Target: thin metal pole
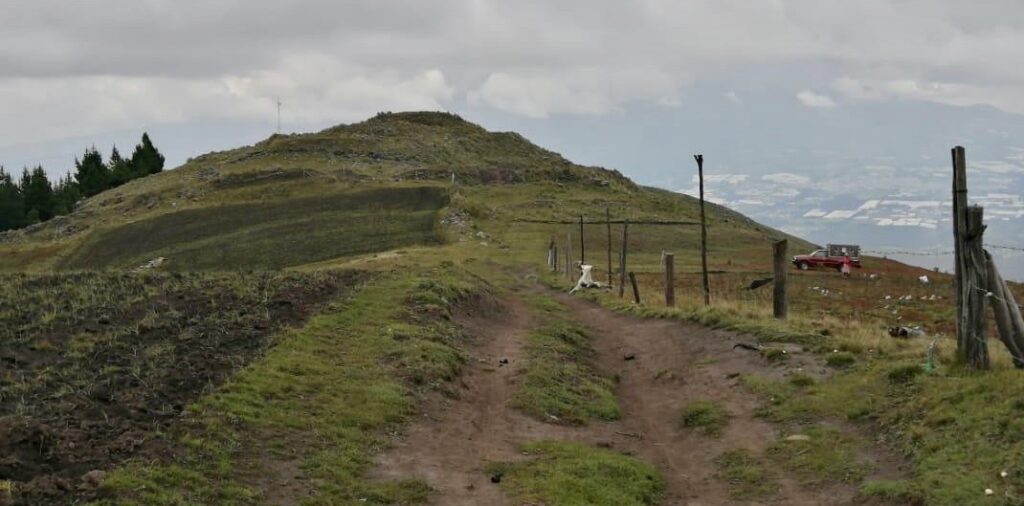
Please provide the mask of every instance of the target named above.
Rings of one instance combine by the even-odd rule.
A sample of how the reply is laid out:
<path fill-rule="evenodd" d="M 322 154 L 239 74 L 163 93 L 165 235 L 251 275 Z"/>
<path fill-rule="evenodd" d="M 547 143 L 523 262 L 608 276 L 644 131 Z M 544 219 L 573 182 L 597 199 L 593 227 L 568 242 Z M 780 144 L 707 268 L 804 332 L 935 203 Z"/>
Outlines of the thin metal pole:
<path fill-rule="evenodd" d="M 704 183 L 703 176 L 703 157 L 701 153 L 694 156 L 698 166 L 700 207 L 701 235 L 701 254 L 704 302 L 705 306 L 710 304 L 710 294 L 707 265 L 707 235 L 705 211 Z"/>

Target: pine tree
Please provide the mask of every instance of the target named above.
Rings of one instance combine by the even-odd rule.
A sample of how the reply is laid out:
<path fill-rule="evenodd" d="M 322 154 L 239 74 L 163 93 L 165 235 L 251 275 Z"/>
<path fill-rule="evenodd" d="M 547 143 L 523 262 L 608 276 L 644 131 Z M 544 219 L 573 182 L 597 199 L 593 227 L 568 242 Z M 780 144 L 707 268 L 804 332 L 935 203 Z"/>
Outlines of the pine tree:
<path fill-rule="evenodd" d="M 86 150 L 81 160 L 75 159 L 76 171 L 75 178 L 78 184 L 79 189 L 84 197 L 90 197 L 110 188 L 111 176 L 110 171 L 106 165 L 104 165 L 101 154 L 94 147 Z"/>
<path fill-rule="evenodd" d="M 56 216 L 68 214 L 74 210 L 76 204 L 82 197 L 77 185 L 69 172 L 59 181 L 57 186 L 54 191 L 54 197 L 53 214 Z"/>
<path fill-rule="evenodd" d="M 14 182 L 10 174 L 6 172 L 2 166 L 0 166 L 0 231 L 12 229 L 20 227 L 24 225 L 25 219 L 24 208 L 20 188 Z"/>
<path fill-rule="evenodd" d="M 38 166 L 31 171 L 27 181 L 27 185 L 22 187 L 23 202 L 23 206 L 27 217 L 35 213 L 38 221 L 46 221 L 53 217 L 53 188 L 42 166 Z"/>
<path fill-rule="evenodd" d="M 161 172 L 163 169 L 165 158 L 155 147 L 152 143 L 147 133 L 143 133 L 141 143 L 136 146 L 131 158 L 131 164 L 134 170 L 136 177 L 140 177 Z"/>
<path fill-rule="evenodd" d="M 111 187 L 116 187 L 126 183 L 135 177 L 134 170 L 130 161 L 122 158 L 115 144 L 108 162 L 108 169 L 111 175 Z"/>

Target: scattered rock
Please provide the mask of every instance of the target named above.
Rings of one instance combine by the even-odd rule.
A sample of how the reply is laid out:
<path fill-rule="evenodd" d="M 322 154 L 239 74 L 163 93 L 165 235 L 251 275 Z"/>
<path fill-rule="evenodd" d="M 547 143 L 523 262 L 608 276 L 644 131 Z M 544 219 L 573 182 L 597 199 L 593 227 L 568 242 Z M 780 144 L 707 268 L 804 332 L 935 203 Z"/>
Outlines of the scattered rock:
<path fill-rule="evenodd" d="M 630 361 L 635 359 L 637 354 L 633 353 L 626 353 L 623 357 L 624 362 L 625 361 Z"/>
<path fill-rule="evenodd" d="M 491 482 L 496 484 L 500 483 L 503 477 L 503 473 L 501 472 L 496 472 L 490 476 L 490 480 Z"/>
<path fill-rule="evenodd" d="M 107 473 L 101 470 L 93 470 L 84 474 L 81 479 L 83 487 L 90 489 L 98 488 L 106 477 Z"/>
<path fill-rule="evenodd" d="M 500 360 L 499 361 L 499 366 L 501 366 L 509 364 L 509 359 L 505 358 L 504 358 Z"/>
<path fill-rule="evenodd" d="M 158 257 L 145 263 L 134 269 L 134 272 L 139 272 L 156 268 L 160 266 L 168 260 L 164 257 Z"/>
<path fill-rule="evenodd" d="M 784 439 L 787 441 L 810 441 L 811 437 L 803 434 L 795 434 L 789 436 Z"/>

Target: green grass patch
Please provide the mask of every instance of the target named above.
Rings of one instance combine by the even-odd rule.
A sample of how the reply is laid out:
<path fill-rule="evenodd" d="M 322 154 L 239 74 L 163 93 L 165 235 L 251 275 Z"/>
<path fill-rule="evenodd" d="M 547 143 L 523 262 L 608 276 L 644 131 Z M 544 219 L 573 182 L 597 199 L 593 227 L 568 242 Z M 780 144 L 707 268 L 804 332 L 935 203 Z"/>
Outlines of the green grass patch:
<path fill-rule="evenodd" d="M 729 419 L 729 414 L 723 407 L 714 401 L 706 400 L 699 400 L 689 403 L 683 410 L 680 419 L 680 423 L 683 427 L 698 430 L 710 437 L 719 437 Z"/>
<path fill-rule="evenodd" d="M 837 430 L 823 427 L 808 427 L 803 432 L 778 440 L 769 447 L 766 453 L 775 463 L 792 472 L 805 484 L 816 484 L 826 482 L 839 482 L 856 483 L 862 480 L 872 466 L 862 462 L 857 454 L 857 442 Z"/>
<path fill-rule="evenodd" d="M 856 358 L 854 354 L 846 351 L 839 351 L 826 355 L 826 364 L 831 367 L 838 368 L 846 368 L 851 366 L 856 362 Z"/>
<path fill-rule="evenodd" d="M 493 464 L 490 469 L 490 473 L 502 475 L 501 486 L 522 504 L 544 504 L 548 506 L 640 506 L 657 504 L 664 489 L 663 479 L 652 465 L 635 458 L 612 451 L 575 443 L 555 441 L 544 441 L 526 444 L 522 450 L 532 458 L 522 462 Z"/>
<path fill-rule="evenodd" d="M 762 458 L 745 449 L 727 451 L 715 459 L 716 471 L 715 477 L 727 483 L 730 497 L 736 500 L 750 500 L 767 498 L 778 493 L 780 487 L 775 477 L 766 466 Z"/>
<path fill-rule="evenodd" d="M 592 419 L 611 420 L 618 419 L 620 415 L 618 404 L 612 391 L 613 385 L 609 379 L 600 376 L 592 369 L 590 362 L 594 353 L 587 335 L 577 327 L 562 322 L 550 322 L 527 337 L 527 366 L 521 385 L 513 400 L 514 406 L 542 420 L 571 424 L 583 424 Z"/>
<path fill-rule="evenodd" d="M 859 493 L 861 497 L 880 500 L 888 504 L 898 505 L 915 506 L 926 504 L 924 497 L 911 481 L 905 480 L 872 480 L 864 483 L 861 487 Z"/>

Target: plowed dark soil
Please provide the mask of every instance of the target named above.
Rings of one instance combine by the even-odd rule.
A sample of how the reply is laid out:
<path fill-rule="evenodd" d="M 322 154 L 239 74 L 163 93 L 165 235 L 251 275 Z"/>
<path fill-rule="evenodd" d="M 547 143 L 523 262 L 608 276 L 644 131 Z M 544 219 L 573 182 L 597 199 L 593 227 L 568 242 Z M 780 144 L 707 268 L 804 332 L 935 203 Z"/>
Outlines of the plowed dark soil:
<path fill-rule="evenodd" d="M 271 336 L 282 328 L 302 321 L 324 301 L 336 297 L 360 279 L 356 274 L 304 275 L 173 275 L 78 274 L 7 278 L 20 286 L 16 297 L 0 297 L 0 365 L 0 480 L 14 481 L 22 504 L 68 504 L 91 497 L 96 484 L 82 477 L 91 471 L 108 469 L 128 458 L 171 458 L 166 432 L 184 408 L 261 354 L 272 342 Z M 69 307 L 49 308 L 32 305 L 36 301 L 58 299 Z M 44 315 L 53 310 L 55 318 Z"/>

